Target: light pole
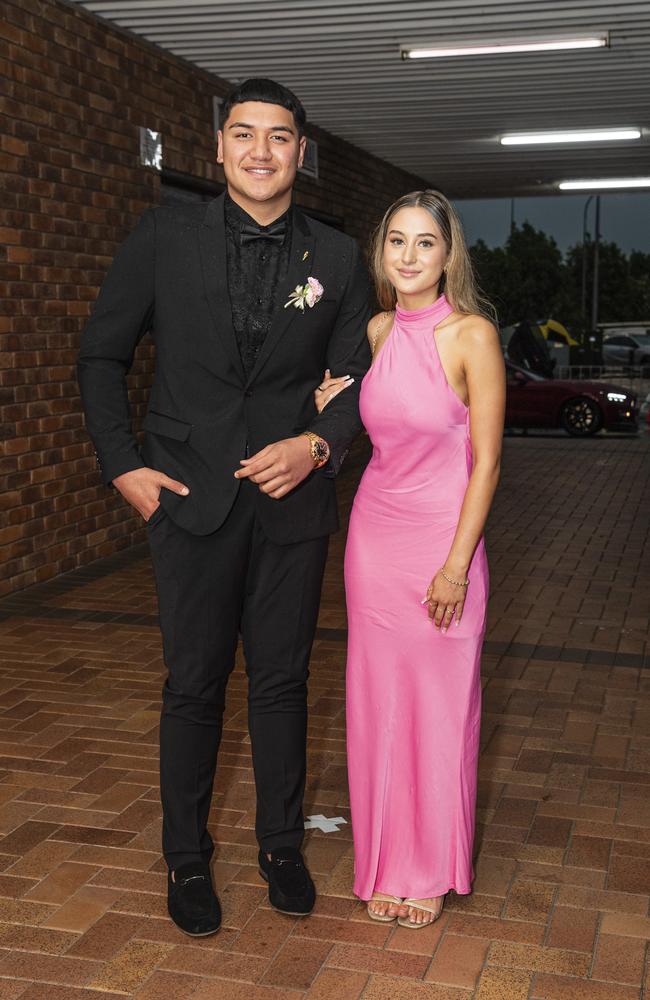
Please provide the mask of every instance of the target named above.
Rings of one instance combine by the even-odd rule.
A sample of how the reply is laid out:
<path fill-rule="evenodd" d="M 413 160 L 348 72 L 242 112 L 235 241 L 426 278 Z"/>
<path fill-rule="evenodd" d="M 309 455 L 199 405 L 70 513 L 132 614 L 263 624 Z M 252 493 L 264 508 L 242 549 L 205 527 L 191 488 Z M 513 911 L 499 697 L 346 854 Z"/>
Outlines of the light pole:
<path fill-rule="evenodd" d="M 598 321 L 599 305 L 599 253 L 600 231 L 600 195 L 596 195 L 595 223 L 594 254 L 593 284 L 592 291 L 592 303 L 591 326 L 592 334 L 596 333 Z"/>
<path fill-rule="evenodd" d="M 582 252 L 582 283 L 581 306 L 581 311 L 584 325 L 586 330 L 587 321 L 586 288 L 587 271 L 586 264 L 586 240 L 587 234 L 586 229 L 588 208 L 594 197 L 593 194 L 587 198 L 584 206 L 583 215 Z"/>

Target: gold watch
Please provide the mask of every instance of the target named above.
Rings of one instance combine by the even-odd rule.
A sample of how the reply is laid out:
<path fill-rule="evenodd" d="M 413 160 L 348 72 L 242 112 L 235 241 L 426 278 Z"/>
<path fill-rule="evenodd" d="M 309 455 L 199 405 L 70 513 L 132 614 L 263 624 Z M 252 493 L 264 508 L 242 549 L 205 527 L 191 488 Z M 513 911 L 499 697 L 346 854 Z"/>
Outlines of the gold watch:
<path fill-rule="evenodd" d="M 311 456 L 314 463 L 314 468 L 319 469 L 327 463 L 330 457 L 330 450 L 329 446 L 325 440 L 313 432 L 309 431 L 304 431 L 301 436 L 308 436 L 310 443 Z"/>

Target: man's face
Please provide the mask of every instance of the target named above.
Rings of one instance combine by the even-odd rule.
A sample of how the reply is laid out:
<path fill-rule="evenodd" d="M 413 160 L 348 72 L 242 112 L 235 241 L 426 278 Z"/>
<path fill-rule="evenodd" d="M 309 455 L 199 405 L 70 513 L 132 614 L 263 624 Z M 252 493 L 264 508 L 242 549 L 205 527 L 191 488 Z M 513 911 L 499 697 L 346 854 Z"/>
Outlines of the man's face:
<path fill-rule="evenodd" d="M 293 114 L 281 106 L 261 102 L 251 101 L 234 105 L 218 136 L 217 162 L 222 163 L 231 194 L 240 196 L 238 200 L 262 203 L 280 200 L 291 192 L 297 169 L 302 165 L 306 140 L 299 138 Z"/>

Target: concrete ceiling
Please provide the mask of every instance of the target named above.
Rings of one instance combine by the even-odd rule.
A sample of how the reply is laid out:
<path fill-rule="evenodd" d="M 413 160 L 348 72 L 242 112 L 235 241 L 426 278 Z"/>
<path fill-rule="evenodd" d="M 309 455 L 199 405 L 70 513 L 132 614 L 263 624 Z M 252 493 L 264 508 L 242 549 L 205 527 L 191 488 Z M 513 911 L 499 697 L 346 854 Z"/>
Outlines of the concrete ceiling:
<path fill-rule="evenodd" d="M 567 2 L 479 0 L 311 0 L 307 3 L 273 0 L 74 0 L 83 7 L 230 81 L 266 75 L 291 87 L 303 101 L 311 121 L 444 189 L 452 197 L 521 196 L 556 192 L 560 179 L 637 176 L 650 174 L 650 2 L 642 1 L 571 0 Z M 529 54 L 513 54 L 401 61 L 399 47 L 453 42 L 572 36 L 609 31 L 609 48 Z M 504 132 L 602 128 L 639 126 L 644 133 L 638 141 L 567 145 L 548 148 L 501 147 L 498 140 Z"/>

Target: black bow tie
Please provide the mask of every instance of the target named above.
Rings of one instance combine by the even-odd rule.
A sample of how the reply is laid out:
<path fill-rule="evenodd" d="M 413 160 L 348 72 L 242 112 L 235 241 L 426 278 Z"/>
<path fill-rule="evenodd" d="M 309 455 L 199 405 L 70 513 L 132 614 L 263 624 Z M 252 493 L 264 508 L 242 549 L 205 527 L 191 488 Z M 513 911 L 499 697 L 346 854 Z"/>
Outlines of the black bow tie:
<path fill-rule="evenodd" d="M 246 223 L 242 224 L 240 232 L 240 242 L 241 246 L 245 246 L 257 240 L 262 239 L 278 244 L 282 244 L 285 239 L 287 228 L 286 219 L 272 224 L 268 227 L 262 228 L 258 226 Z"/>

